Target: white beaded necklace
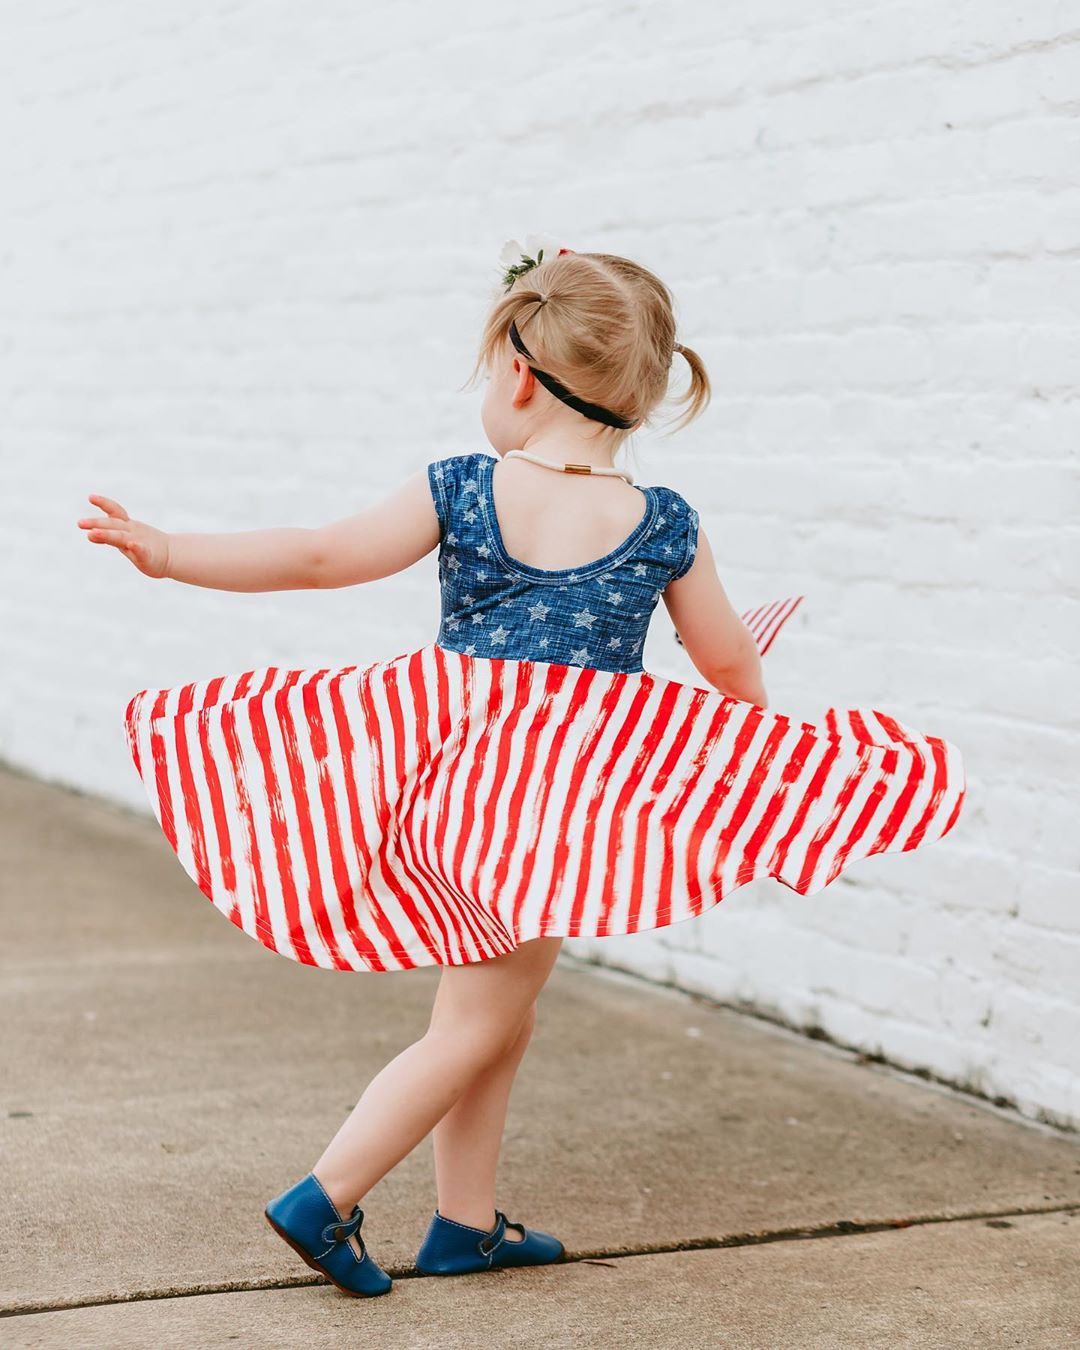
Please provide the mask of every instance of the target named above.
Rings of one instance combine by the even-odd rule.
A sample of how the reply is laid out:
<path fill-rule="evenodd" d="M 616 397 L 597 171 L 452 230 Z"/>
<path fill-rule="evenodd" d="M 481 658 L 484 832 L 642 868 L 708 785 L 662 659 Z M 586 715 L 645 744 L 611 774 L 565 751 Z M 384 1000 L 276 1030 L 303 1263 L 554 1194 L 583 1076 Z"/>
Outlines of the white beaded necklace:
<path fill-rule="evenodd" d="M 519 449 L 513 449 L 506 452 L 502 458 L 519 457 L 542 466 L 548 467 L 562 472 L 621 477 L 629 484 L 633 486 L 634 478 L 632 473 L 617 468 L 565 462 L 561 463 L 549 460 L 532 453 Z"/>

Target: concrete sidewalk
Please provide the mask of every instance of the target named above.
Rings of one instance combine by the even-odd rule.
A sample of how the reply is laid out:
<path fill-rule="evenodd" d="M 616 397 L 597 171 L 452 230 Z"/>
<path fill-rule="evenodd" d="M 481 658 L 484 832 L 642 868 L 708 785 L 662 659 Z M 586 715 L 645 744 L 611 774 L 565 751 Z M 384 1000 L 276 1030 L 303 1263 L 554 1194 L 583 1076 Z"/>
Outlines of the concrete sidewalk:
<path fill-rule="evenodd" d="M 364 976 L 304 969 L 261 948 L 212 910 L 182 871 L 154 822 L 11 773 L 0 773 L 3 950 L 0 959 L 0 1009 L 6 1034 L 0 1110 L 6 1223 L 0 1236 L 1 1346 L 341 1346 L 354 1338 L 381 1347 L 629 1347 L 1074 1346 L 1080 1344 L 1080 1142 L 670 990 L 561 959 L 540 1000 L 540 1020 L 513 1094 L 498 1201 L 511 1217 L 559 1234 L 569 1260 L 548 1268 L 441 1279 L 419 1277 L 410 1262 L 434 1206 L 430 1142 L 425 1142 L 366 1198 L 365 1238 L 398 1283 L 387 1298 L 351 1301 L 320 1282 L 265 1225 L 264 1202 L 306 1172 L 373 1072 L 425 1028 L 438 970 Z"/>

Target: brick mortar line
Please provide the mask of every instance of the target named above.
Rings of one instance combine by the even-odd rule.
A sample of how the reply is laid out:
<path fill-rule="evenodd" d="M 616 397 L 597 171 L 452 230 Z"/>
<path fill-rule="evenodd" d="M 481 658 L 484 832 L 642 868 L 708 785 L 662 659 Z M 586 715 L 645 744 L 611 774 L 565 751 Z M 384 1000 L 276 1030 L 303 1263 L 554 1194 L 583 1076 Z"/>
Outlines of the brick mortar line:
<path fill-rule="evenodd" d="M 550 1265 L 592 1264 L 648 1255 L 687 1251 L 718 1250 L 793 1241 L 814 1240 L 902 1230 L 931 1225 L 1061 1214 L 1080 1214 L 1080 1201 L 1057 1205 L 980 1211 L 951 1215 L 924 1215 L 901 1219 L 859 1222 L 842 1220 L 820 1225 L 805 1225 L 756 1233 L 733 1234 L 723 1238 L 684 1239 L 665 1244 L 647 1245 L 627 1250 L 587 1250 Z M 173 1299 L 269 1290 L 280 1290 L 319 1286 L 329 1283 L 319 1276 L 301 1277 L 293 1279 L 269 1279 L 205 1285 L 165 1292 L 149 1290 L 111 1298 L 75 1300 L 53 1303 L 29 1303 L 0 1310 L 0 1319 L 4 1319 L 86 1308 L 118 1306 L 130 1303 L 165 1301 Z M 434 1279 L 410 1265 L 403 1268 L 386 1267 L 393 1279 Z"/>

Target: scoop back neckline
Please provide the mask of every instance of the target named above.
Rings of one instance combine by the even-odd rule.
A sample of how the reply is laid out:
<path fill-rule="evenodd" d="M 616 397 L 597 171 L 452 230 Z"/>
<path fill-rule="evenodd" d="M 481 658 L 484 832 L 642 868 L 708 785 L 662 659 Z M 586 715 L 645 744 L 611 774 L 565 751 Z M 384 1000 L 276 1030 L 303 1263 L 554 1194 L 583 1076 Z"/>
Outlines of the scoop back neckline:
<path fill-rule="evenodd" d="M 615 548 L 604 555 L 585 564 L 563 569 L 544 569 L 536 568 L 510 555 L 503 539 L 495 510 L 492 481 L 496 458 L 483 452 L 477 452 L 484 465 L 480 506 L 489 540 L 500 563 L 510 571 L 538 582 L 562 583 L 587 579 L 620 563 L 631 553 L 651 527 L 656 515 L 657 503 L 652 487 L 631 484 L 646 498 L 646 509 L 642 518 L 632 532 Z"/>

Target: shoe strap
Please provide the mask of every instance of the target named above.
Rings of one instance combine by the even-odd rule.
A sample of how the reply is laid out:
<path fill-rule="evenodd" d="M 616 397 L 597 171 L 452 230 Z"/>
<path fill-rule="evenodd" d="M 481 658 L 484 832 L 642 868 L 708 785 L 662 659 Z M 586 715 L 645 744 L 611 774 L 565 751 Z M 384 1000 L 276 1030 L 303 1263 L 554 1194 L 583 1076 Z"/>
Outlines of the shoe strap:
<path fill-rule="evenodd" d="M 356 1205 L 349 1219 L 329 1224 L 322 1230 L 322 1240 L 327 1243 L 344 1242 L 357 1233 L 363 1221 L 364 1215 L 360 1206 Z"/>
<path fill-rule="evenodd" d="M 505 1215 L 500 1211 L 496 1210 L 496 1223 L 492 1229 L 481 1238 L 477 1245 L 479 1252 L 485 1256 L 490 1256 L 504 1240 L 507 1221 Z"/>

